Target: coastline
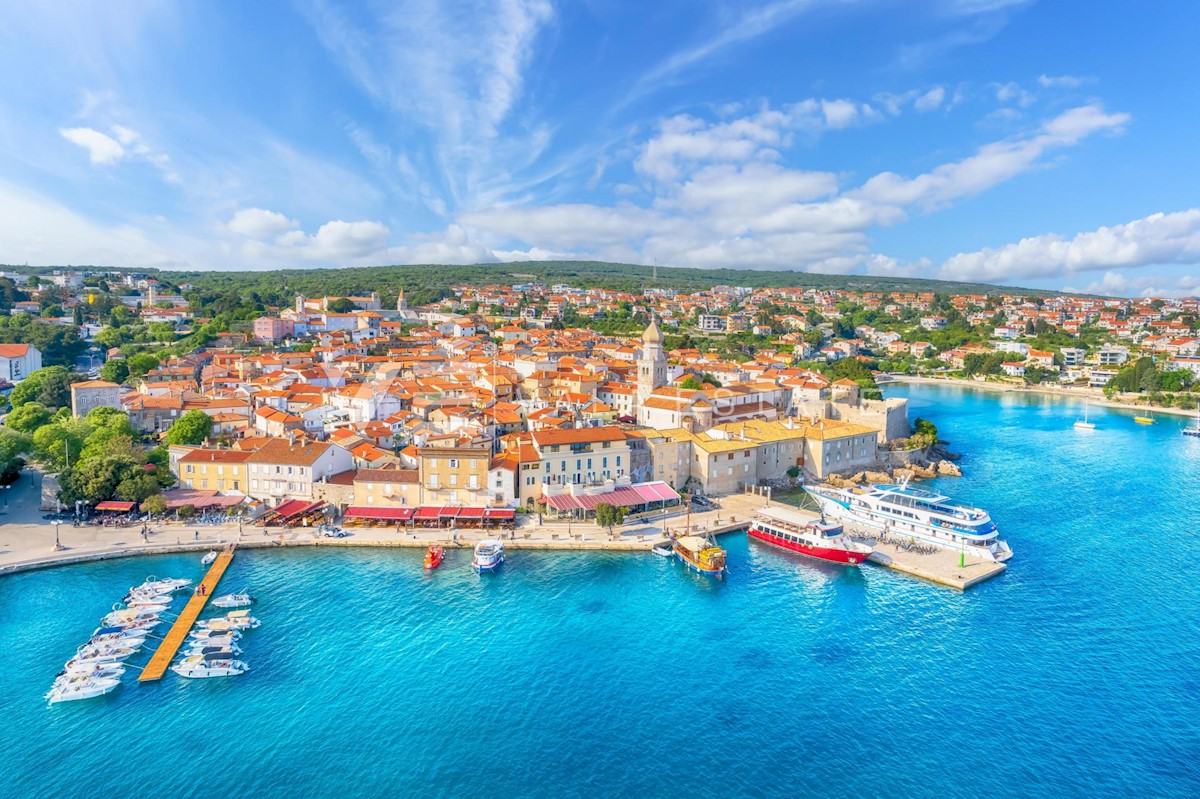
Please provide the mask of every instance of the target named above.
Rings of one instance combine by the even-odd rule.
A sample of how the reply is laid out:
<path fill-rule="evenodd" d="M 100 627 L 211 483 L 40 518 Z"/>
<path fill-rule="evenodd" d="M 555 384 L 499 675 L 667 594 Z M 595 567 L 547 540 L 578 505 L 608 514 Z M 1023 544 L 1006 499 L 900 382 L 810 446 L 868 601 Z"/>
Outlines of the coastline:
<path fill-rule="evenodd" d="M 1035 394 L 1085 400 L 1096 406 L 1126 410 L 1143 411 L 1187 418 L 1193 418 L 1197 411 L 1177 408 L 1169 408 L 1109 400 L 1100 389 L 1082 389 L 1048 386 L 1025 386 L 1005 384 L 983 381 L 975 381 L 956 378 L 941 378 L 907 375 L 895 375 L 885 382 L 880 384 L 881 388 L 892 383 L 909 383 L 925 385 L 945 385 L 1003 393 L 1024 394 Z"/>

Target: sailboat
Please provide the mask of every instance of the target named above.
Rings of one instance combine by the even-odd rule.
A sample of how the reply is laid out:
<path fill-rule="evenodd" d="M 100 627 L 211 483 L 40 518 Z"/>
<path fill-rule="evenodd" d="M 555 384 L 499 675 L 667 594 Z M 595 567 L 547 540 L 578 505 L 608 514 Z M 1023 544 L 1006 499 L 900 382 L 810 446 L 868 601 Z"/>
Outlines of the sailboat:
<path fill-rule="evenodd" d="M 1182 431 L 1184 435 L 1200 438 L 1200 403 L 1198 403 L 1196 416 L 1192 420 L 1191 424 L 1184 428 Z"/>
<path fill-rule="evenodd" d="M 1090 422 L 1088 419 L 1088 411 L 1089 405 L 1085 400 L 1084 419 L 1077 419 L 1074 423 L 1074 427 L 1077 429 L 1085 429 L 1090 430 L 1095 429 L 1095 424 Z"/>
<path fill-rule="evenodd" d="M 1155 424 L 1156 421 L 1152 415 L 1146 416 L 1136 415 L 1134 418 L 1135 423 L 1139 424 L 1148 425 Z"/>

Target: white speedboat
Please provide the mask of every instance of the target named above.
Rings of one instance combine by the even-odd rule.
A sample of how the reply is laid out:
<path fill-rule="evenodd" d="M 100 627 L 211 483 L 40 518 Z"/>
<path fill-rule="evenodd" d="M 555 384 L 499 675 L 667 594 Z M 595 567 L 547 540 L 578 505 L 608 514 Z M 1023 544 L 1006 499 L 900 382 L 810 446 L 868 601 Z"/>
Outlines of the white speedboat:
<path fill-rule="evenodd" d="M 98 645 L 84 645 L 77 650 L 76 657 L 85 660 L 109 660 L 113 661 L 124 660 L 137 652 L 138 648 L 103 644 Z"/>
<path fill-rule="evenodd" d="M 126 605 L 131 607 L 153 605 L 170 605 L 173 600 L 172 594 L 164 592 L 136 589 L 132 589 L 123 600 Z"/>
<path fill-rule="evenodd" d="M 155 605 L 137 608 L 131 608 L 114 611 L 104 616 L 101 620 L 101 624 L 108 626 L 124 626 L 136 624 L 147 626 L 151 622 L 157 622 L 159 614 L 166 610 L 166 606 Z"/>
<path fill-rule="evenodd" d="M 140 585 L 131 589 L 131 593 L 135 591 L 146 591 L 156 593 L 173 593 L 188 587 L 192 584 L 192 580 L 186 579 L 164 579 L 160 580 L 152 575 Z"/>
<path fill-rule="evenodd" d="M 476 544 L 472 561 L 472 566 L 479 572 L 492 571 L 499 567 L 504 560 L 504 546 L 501 541 L 492 539 L 483 539 Z"/>
<path fill-rule="evenodd" d="M 110 633 L 99 635 L 93 635 L 86 643 L 87 646 L 110 646 L 134 648 L 139 648 L 145 644 L 146 636 L 144 632 L 139 633 L 134 633 L 129 634 L 123 633 L 116 634 Z"/>
<path fill-rule="evenodd" d="M 193 645 L 184 650 L 182 654 L 186 657 L 201 657 L 223 655 L 231 659 L 242 654 L 241 648 L 231 641 L 224 646 L 206 645 Z"/>
<path fill-rule="evenodd" d="M 907 480 L 895 485 L 856 486 L 847 488 L 805 485 L 804 489 L 813 497 L 825 517 L 843 522 L 848 526 L 883 532 L 885 536 L 918 542 L 965 553 L 983 560 L 1005 561 L 1012 557 L 1012 550 L 998 535 L 997 527 L 985 510 L 956 503 L 945 495 L 909 486 Z"/>
<path fill-rule="evenodd" d="M 243 661 L 221 657 L 196 656 L 184 658 L 180 663 L 173 666 L 171 670 L 183 677 L 196 678 L 235 676 L 245 673 L 250 668 Z"/>
<path fill-rule="evenodd" d="M 652 551 L 656 556 L 671 558 L 674 554 L 674 548 L 671 541 L 663 541 L 653 545 Z"/>
<path fill-rule="evenodd" d="M 255 599 L 246 591 L 244 590 L 239 592 L 220 596 L 211 600 L 212 605 L 219 608 L 238 608 L 247 607 L 253 603 Z"/>
<path fill-rule="evenodd" d="M 201 642 L 207 645 L 212 645 L 217 646 L 240 640 L 241 636 L 241 631 L 229 629 L 221 630 L 198 629 L 192 631 L 189 636 L 192 641 Z"/>
<path fill-rule="evenodd" d="M 99 663 L 87 661 L 68 661 L 58 678 L 67 677 L 120 678 L 125 670 L 124 664 L 120 662 Z"/>
<path fill-rule="evenodd" d="M 95 678 L 86 677 L 78 681 L 73 680 L 60 684 L 56 684 L 46 696 L 50 703 L 54 703 L 94 698 L 109 693 L 119 685 L 119 680 L 111 678 Z"/>
<path fill-rule="evenodd" d="M 211 565 L 217 558 L 219 553 L 216 551 L 209 551 L 201 560 L 201 565 L 206 566 Z"/>
<path fill-rule="evenodd" d="M 248 610 L 236 610 L 228 613 L 224 616 L 211 619 L 200 620 L 195 625 L 200 629 L 233 629 L 237 630 L 254 629 L 261 625 L 257 618 L 250 616 Z"/>

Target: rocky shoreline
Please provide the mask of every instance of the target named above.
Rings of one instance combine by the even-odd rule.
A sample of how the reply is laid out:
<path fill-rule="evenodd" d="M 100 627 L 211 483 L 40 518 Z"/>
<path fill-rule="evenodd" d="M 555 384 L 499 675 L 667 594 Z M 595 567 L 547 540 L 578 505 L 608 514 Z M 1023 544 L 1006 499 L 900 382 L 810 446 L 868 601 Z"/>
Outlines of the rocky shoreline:
<path fill-rule="evenodd" d="M 860 471 L 848 477 L 831 475 L 826 478 L 827 483 L 839 487 L 854 485 L 896 483 L 904 479 L 915 480 L 930 479 L 942 476 L 962 477 L 963 472 L 956 462 L 962 456 L 946 449 L 945 442 L 939 442 L 906 466 L 891 469 L 869 470 Z"/>

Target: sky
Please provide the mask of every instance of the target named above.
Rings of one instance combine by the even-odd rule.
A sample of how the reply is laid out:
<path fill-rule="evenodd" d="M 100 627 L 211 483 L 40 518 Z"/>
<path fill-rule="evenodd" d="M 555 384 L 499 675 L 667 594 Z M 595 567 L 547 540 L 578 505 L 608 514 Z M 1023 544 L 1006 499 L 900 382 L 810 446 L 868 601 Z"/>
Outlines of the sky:
<path fill-rule="evenodd" d="M 1177 0 L 1146 4 L 1065 0 L 654 0 L 356 0 L 40 3 L 0 2 L 0 262 L 235 270 L 398 263 L 471 263 L 563 258 L 668 265 L 931 277 L 1133 296 L 1200 295 L 1200 89 L 1200 5 Z"/>

